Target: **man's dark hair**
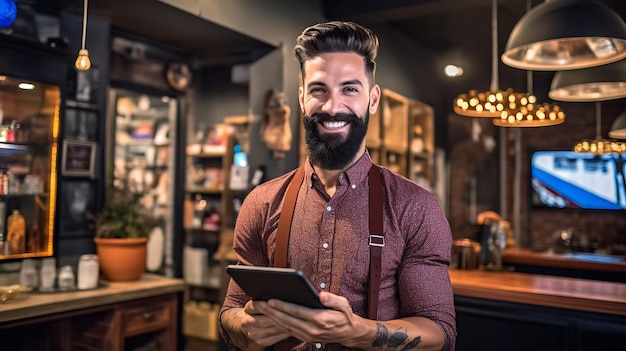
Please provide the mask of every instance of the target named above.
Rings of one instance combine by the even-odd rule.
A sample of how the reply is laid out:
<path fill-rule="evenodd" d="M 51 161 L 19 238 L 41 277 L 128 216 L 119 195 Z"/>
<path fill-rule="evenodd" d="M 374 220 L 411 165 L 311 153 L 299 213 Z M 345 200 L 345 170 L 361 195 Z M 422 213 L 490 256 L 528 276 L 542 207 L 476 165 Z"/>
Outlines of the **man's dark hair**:
<path fill-rule="evenodd" d="M 305 29 L 300 36 L 298 36 L 294 50 L 295 56 L 299 63 L 303 80 L 304 78 L 304 63 L 308 60 L 325 53 L 346 53 L 353 52 L 363 57 L 370 86 L 373 86 L 375 79 L 376 58 L 379 44 L 378 37 L 370 30 L 356 23 L 352 22 L 331 21 L 331 22 L 316 24 Z"/>

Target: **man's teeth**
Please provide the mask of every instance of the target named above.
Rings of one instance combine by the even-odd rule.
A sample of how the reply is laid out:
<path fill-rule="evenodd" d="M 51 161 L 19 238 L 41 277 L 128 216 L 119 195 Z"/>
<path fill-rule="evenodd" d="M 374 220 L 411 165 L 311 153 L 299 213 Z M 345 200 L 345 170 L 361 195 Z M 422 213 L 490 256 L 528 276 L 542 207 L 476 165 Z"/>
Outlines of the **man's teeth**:
<path fill-rule="evenodd" d="M 329 122 L 324 122 L 323 124 L 325 128 L 331 129 L 336 128 L 340 128 L 346 125 L 348 123 L 344 121 L 331 121 Z"/>

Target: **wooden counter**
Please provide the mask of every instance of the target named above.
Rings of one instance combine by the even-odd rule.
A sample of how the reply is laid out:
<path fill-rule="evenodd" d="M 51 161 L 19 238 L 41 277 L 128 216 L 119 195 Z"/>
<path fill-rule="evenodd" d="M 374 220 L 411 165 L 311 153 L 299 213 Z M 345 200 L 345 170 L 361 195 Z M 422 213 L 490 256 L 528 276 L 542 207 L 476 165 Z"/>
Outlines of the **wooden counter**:
<path fill-rule="evenodd" d="M 20 351 L 45 349 L 62 350 L 89 349 L 107 351 L 116 351 L 154 349 L 155 345 L 164 350 L 177 350 L 179 307 L 180 294 L 184 291 L 184 281 L 146 273 L 140 280 L 131 282 L 108 282 L 99 288 L 87 291 L 44 293 L 29 293 L 0 304 L 0 340 L 4 340 L 2 349 Z"/>
<path fill-rule="evenodd" d="M 82 309 L 123 302 L 183 291 L 184 287 L 183 281 L 178 279 L 172 279 L 152 274 L 144 274 L 139 281 L 127 282 L 105 282 L 103 287 L 94 290 L 50 293 L 29 293 L 27 297 L 5 302 L 0 304 L 0 323 Z"/>
<path fill-rule="evenodd" d="M 615 260 L 616 256 L 600 255 L 595 255 L 596 258 L 592 258 L 593 254 L 563 254 L 543 252 L 539 252 L 528 249 L 510 248 L 505 250 L 503 257 L 503 264 L 512 265 L 518 265 L 516 264 L 570 269 L 619 273 L 626 273 L 626 259 Z M 608 259 L 602 260 L 603 256 Z"/>
<path fill-rule="evenodd" d="M 607 314 L 626 316 L 626 284 L 560 277 L 501 271 L 463 270 L 450 270 L 450 277 L 455 295 L 485 299 L 543 306 Z"/>

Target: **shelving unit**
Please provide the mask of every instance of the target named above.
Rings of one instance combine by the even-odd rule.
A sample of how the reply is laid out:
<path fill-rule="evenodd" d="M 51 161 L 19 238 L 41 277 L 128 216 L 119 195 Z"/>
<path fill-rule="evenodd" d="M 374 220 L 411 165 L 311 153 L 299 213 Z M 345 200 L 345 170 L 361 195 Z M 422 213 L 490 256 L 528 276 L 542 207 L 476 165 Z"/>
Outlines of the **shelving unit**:
<path fill-rule="evenodd" d="M 408 177 L 417 183 L 430 189 L 434 189 L 436 184 L 435 163 L 434 122 L 434 109 L 430 106 L 416 100 L 411 99 L 409 102 L 409 126 L 410 140 L 408 164 Z"/>
<path fill-rule="evenodd" d="M 233 165 L 235 138 L 232 133 L 227 132 L 222 144 L 209 146 L 200 144 L 190 145 L 187 150 L 187 166 L 188 172 L 185 187 L 186 196 L 184 210 L 185 245 L 183 270 L 185 279 L 185 312 L 183 322 L 183 333 L 188 337 L 216 343 L 220 340 L 217 333 L 217 312 L 225 294 L 227 277 L 225 277 L 224 266 L 228 263 L 231 252 L 236 212 L 234 201 L 245 196 L 245 191 L 234 190 L 230 188 L 231 169 Z"/>

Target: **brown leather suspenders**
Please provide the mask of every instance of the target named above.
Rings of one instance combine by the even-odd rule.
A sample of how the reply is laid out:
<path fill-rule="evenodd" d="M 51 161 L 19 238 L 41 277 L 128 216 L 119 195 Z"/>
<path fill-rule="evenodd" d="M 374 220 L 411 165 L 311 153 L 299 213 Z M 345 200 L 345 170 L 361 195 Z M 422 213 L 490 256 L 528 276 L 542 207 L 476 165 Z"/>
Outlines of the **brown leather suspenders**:
<path fill-rule="evenodd" d="M 383 227 L 383 210 L 382 183 L 380 171 L 373 163 L 369 173 L 369 229 L 370 233 L 369 237 L 370 255 L 369 275 L 368 286 L 368 319 L 377 320 L 378 302 L 378 298 L 380 285 L 381 263 L 382 249 L 385 245 Z"/>
<path fill-rule="evenodd" d="M 285 199 L 282 206 L 277 230 L 274 260 L 274 267 L 287 268 L 288 245 L 291 225 L 299 189 L 304 179 L 304 167 L 299 167 L 296 171 L 289 184 L 285 194 Z"/>
<path fill-rule="evenodd" d="M 370 263 L 368 285 L 368 319 L 377 320 L 378 300 L 380 281 L 382 248 L 385 244 L 384 240 L 383 223 L 382 181 L 379 168 L 373 164 L 369 172 L 369 229 Z M 287 267 L 287 258 L 289 237 L 292 220 L 299 189 L 304 179 L 304 168 L 300 167 L 296 171 L 290 182 L 286 191 L 285 198 L 281 211 L 277 231 L 275 250 L 274 267 Z"/>

